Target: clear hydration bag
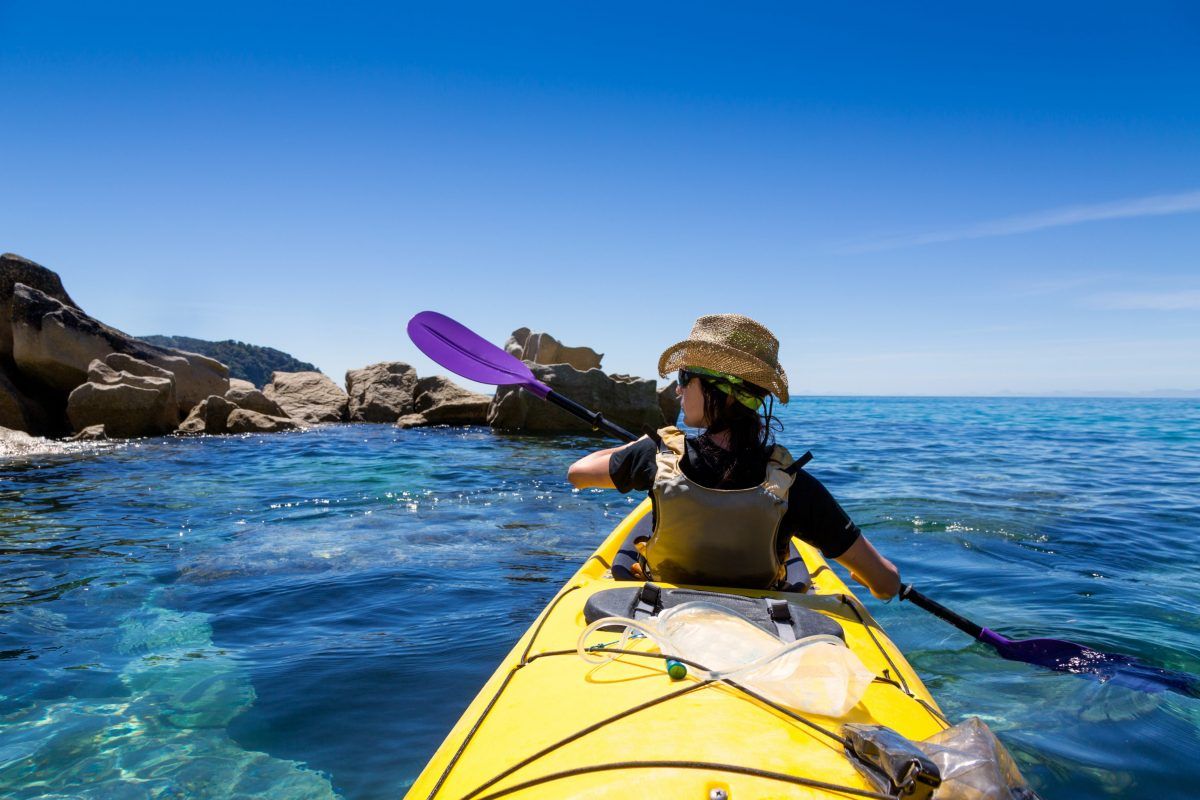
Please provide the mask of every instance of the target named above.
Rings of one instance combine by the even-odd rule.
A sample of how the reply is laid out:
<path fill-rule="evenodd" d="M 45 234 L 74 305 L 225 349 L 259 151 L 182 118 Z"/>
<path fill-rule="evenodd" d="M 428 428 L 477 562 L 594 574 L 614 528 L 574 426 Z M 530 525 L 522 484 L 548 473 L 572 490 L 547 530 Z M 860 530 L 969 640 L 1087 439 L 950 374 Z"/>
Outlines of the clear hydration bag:
<path fill-rule="evenodd" d="M 577 643 L 578 654 L 588 663 L 603 663 L 617 656 L 602 649 L 588 650 L 585 643 L 589 635 L 601 627 L 624 627 L 618 649 L 623 649 L 631 633 L 637 631 L 653 641 L 664 655 L 675 657 L 703 666 L 702 675 L 712 679 L 734 681 L 782 705 L 795 710 L 835 718 L 844 716 L 858 703 L 874 676 L 837 636 L 814 635 L 786 644 L 732 610 L 699 600 L 670 608 L 655 617 L 639 621 L 623 617 L 606 617 L 595 621 L 582 632 Z"/>

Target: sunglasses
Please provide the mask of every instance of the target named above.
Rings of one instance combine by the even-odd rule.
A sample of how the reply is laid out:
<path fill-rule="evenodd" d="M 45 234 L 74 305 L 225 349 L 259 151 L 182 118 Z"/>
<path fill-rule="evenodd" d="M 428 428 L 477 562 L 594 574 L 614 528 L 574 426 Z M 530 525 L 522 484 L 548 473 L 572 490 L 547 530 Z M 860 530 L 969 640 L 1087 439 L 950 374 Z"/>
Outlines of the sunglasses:
<path fill-rule="evenodd" d="M 678 371 L 678 383 L 681 388 L 685 388 L 693 378 L 699 377 L 698 373 L 693 372 L 685 368 Z"/>

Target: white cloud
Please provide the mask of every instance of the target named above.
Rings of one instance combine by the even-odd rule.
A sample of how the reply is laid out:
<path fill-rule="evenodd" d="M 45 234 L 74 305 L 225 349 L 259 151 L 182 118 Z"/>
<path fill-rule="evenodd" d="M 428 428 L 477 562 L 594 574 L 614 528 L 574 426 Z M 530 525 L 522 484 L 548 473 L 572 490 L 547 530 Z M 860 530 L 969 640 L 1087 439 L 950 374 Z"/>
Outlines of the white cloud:
<path fill-rule="evenodd" d="M 1181 193 L 1135 198 L 1099 204 L 1064 207 L 979 223 L 956 228 L 917 234 L 883 237 L 846 244 L 835 251 L 844 254 L 860 253 L 903 248 L 945 242 L 1011 235 L 1096 221 L 1192 213 L 1200 211 L 1200 190 Z"/>
<path fill-rule="evenodd" d="M 1190 310 L 1200 310 L 1200 290 L 1185 290 L 1183 291 L 1136 292 L 1114 292 L 1095 295 L 1088 299 L 1088 304 L 1098 308 L 1130 310 L 1160 310 L 1167 311 Z"/>

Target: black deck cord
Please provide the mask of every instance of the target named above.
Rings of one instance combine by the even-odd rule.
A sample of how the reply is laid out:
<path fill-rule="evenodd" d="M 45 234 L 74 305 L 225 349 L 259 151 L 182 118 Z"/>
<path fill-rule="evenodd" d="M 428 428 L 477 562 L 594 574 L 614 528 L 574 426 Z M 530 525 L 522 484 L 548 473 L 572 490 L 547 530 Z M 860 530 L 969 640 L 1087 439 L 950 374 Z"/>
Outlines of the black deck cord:
<path fill-rule="evenodd" d="M 581 587 L 577 585 L 561 591 L 543 612 L 530 637 L 529 642 L 518 665 L 510 671 L 487 705 L 463 740 L 445 768 L 427 797 L 427 800 L 432 800 L 441 789 L 449 774 L 463 754 L 467 746 L 502 694 L 517 671 L 525 665 L 531 648 L 545 622 L 560 600 L 568 594 Z"/>
<path fill-rule="evenodd" d="M 645 709 L 682 695 L 707 686 L 714 682 L 711 678 L 695 683 L 627 709 L 575 732 L 527 757 L 494 776 L 459 799 L 469 800 L 496 783 L 539 758 L 611 723 Z"/>
<path fill-rule="evenodd" d="M 912 693 L 902 673 L 898 668 L 890 656 L 875 635 L 870 626 L 865 623 L 865 618 L 856 605 L 845 594 L 841 594 L 840 597 L 841 602 L 852 610 L 857 618 L 859 623 L 866 629 L 872 641 L 882 654 L 901 684 L 903 691 L 911 696 Z"/>
<path fill-rule="evenodd" d="M 492 800 L 547 782 L 603 771 L 625 769 L 647 769 L 678 768 L 728 772 L 766 778 L 842 794 L 879 800 L 894 800 L 894 796 L 877 792 L 838 785 L 812 779 L 749 767 L 711 762 L 652 760 L 648 761 L 627 761 L 585 766 L 544 775 L 481 797 L 477 800 Z"/>
<path fill-rule="evenodd" d="M 951 725 L 950 721 L 939 711 L 933 707 L 923 699 L 910 692 L 906 692 L 898 681 L 889 677 L 879 676 L 874 676 L 873 681 L 894 687 L 906 694 L 909 698 L 917 702 L 927 710 L 934 717 L 949 726 Z"/>

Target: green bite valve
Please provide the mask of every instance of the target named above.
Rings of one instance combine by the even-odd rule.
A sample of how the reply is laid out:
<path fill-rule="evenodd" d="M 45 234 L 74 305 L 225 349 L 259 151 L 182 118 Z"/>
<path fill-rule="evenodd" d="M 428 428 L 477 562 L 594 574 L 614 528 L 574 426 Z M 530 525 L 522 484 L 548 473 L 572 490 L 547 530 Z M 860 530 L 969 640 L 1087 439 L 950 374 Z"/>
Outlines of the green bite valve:
<path fill-rule="evenodd" d="M 668 674 L 672 680 L 680 680 L 687 676 L 687 669 L 686 665 L 678 661 L 671 659 L 667 659 L 666 662 Z"/>

